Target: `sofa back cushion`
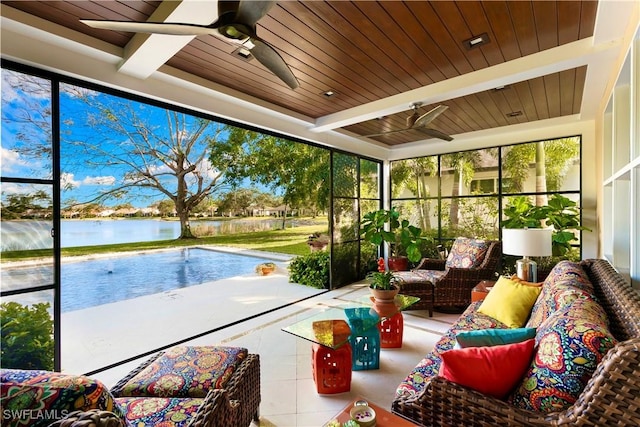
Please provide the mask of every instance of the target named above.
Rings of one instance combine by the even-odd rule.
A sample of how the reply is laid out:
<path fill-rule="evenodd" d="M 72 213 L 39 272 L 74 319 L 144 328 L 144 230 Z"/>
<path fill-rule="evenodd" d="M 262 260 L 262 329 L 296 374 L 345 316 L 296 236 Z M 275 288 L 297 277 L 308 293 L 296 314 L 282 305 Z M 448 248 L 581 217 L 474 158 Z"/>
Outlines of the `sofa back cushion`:
<path fill-rule="evenodd" d="M 568 261 L 560 261 L 552 270 L 542 285 L 540 294 L 532 309 L 529 320 L 526 325 L 528 327 L 538 327 L 556 311 L 571 303 L 575 298 L 581 298 L 596 299 L 593 286 L 580 264 Z"/>
<path fill-rule="evenodd" d="M 97 380 L 82 376 L 47 371 L 3 369 L 0 372 L 1 394 L 3 414 L 3 424 L 13 425 L 47 426 L 55 421 L 63 418 L 71 412 L 77 410 L 99 409 L 113 412 L 122 417 L 122 414 L 114 403 L 114 398 L 104 384 Z"/>
<path fill-rule="evenodd" d="M 616 340 L 607 328 L 605 311 L 591 298 L 578 298 L 557 310 L 538 327 L 536 337 L 537 350 L 529 368 L 521 383 L 511 396 L 510 401 L 516 406 L 523 409 L 546 412 L 562 411 L 574 404 L 607 351 L 616 345 Z"/>
<path fill-rule="evenodd" d="M 490 242 L 485 240 L 473 239 L 461 237 L 458 237 L 454 242 L 448 256 L 445 264 L 445 268 L 474 268 L 479 266 L 483 261 L 489 247 Z"/>

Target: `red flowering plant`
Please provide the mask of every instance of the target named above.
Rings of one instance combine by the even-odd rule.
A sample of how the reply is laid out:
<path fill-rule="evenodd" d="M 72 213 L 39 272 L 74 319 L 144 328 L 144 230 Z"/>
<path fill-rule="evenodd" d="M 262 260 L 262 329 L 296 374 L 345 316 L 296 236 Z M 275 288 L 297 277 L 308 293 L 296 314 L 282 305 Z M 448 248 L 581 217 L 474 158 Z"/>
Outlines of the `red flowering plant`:
<path fill-rule="evenodd" d="M 377 262 L 378 266 L 378 272 L 372 272 L 367 275 L 367 278 L 370 282 L 370 287 L 374 289 L 385 290 L 390 290 L 395 287 L 399 287 L 401 280 L 399 277 L 394 276 L 393 272 L 387 270 L 386 268 L 384 259 L 380 257 Z"/>

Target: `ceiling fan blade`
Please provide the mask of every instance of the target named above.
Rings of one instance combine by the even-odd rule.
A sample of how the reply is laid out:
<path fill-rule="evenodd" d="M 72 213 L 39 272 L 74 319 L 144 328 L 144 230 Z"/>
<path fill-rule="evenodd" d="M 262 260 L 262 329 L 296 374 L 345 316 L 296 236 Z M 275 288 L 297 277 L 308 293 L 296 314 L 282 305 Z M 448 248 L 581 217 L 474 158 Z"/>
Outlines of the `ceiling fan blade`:
<path fill-rule="evenodd" d="M 426 126 L 450 107 L 443 105 L 439 105 L 421 116 L 414 122 L 414 127 L 422 127 Z"/>
<path fill-rule="evenodd" d="M 275 5 L 276 1 L 274 0 L 263 1 L 253 0 L 240 0 L 235 16 L 235 22 L 241 23 L 250 27 L 255 27 L 256 23 L 269 12 L 270 9 Z"/>
<path fill-rule="evenodd" d="M 299 87 L 299 83 L 294 75 L 284 60 L 274 48 L 259 38 L 255 37 L 249 41 L 255 45 L 250 50 L 256 59 L 279 78 L 287 84 L 291 89 L 295 89 Z"/>
<path fill-rule="evenodd" d="M 448 141 L 452 141 L 454 138 L 449 135 L 435 129 L 429 128 L 419 128 L 416 130 L 418 130 L 432 137 Z"/>
<path fill-rule="evenodd" d="M 151 22 L 110 21 L 96 20 L 90 20 L 84 19 L 79 21 L 93 28 L 120 31 L 142 33 L 151 33 L 171 35 L 185 35 L 189 36 L 210 35 L 215 35 L 220 36 L 217 30 L 218 25 L 215 23 L 207 26 L 203 25 L 179 23 Z"/>

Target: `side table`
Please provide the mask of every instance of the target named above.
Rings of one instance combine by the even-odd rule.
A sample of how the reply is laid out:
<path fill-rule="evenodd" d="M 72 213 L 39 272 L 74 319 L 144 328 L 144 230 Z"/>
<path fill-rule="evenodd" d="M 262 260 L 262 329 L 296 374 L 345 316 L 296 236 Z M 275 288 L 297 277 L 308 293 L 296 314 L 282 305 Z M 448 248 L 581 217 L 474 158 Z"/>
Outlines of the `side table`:
<path fill-rule="evenodd" d="M 478 283 L 471 291 L 471 301 L 473 302 L 480 301 L 484 300 L 484 299 L 491 289 L 496 282 L 495 281 L 483 280 Z"/>
<path fill-rule="evenodd" d="M 376 427 L 415 427 L 416 425 L 403 418 L 388 411 L 379 406 L 367 401 L 368 405 L 376 411 Z M 340 424 L 350 420 L 350 410 L 358 400 L 365 400 L 367 399 L 357 398 L 350 403 L 339 413 L 334 416 L 332 420 L 337 420 Z M 324 424 L 325 427 L 329 424 L 331 420 Z"/>

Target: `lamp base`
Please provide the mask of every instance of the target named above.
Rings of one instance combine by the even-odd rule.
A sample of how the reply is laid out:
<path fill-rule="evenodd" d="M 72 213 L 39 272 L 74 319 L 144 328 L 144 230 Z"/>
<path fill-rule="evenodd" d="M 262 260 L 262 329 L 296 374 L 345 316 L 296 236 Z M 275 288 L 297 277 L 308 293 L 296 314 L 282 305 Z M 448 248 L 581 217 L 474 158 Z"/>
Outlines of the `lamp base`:
<path fill-rule="evenodd" d="M 516 261 L 517 277 L 522 280 L 529 282 L 537 282 L 537 265 L 535 261 L 533 261 L 527 257 Z"/>

